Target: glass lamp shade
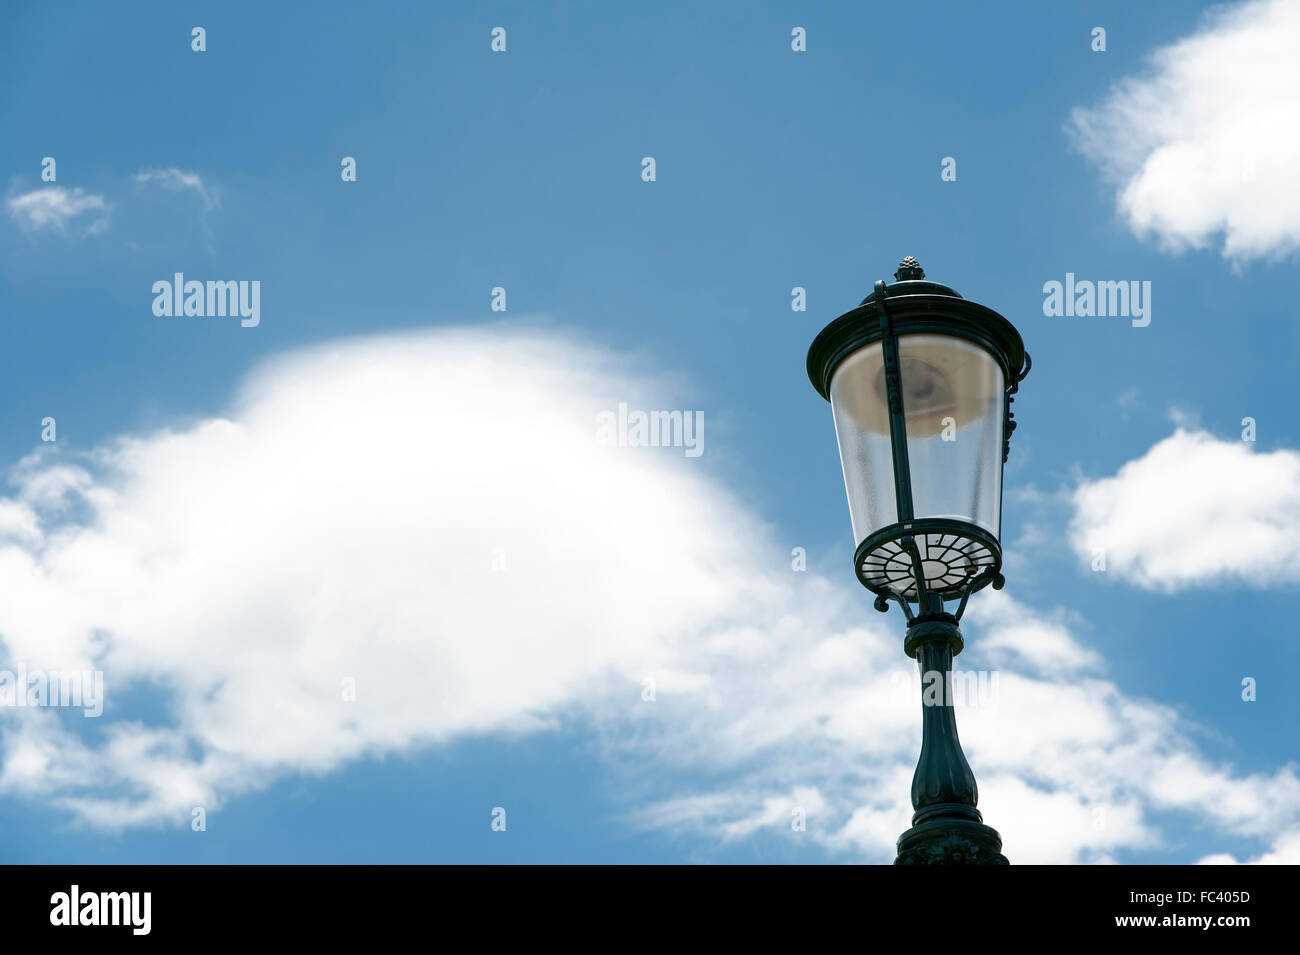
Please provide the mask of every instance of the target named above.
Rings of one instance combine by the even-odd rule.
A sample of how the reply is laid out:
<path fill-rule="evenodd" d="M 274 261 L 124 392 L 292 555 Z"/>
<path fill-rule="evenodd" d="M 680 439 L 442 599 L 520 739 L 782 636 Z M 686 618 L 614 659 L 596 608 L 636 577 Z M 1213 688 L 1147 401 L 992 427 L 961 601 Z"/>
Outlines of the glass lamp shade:
<path fill-rule="evenodd" d="M 1001 562 L 996 554 L 1000 523 L 1005 376 L 991 353 L 965 339 L 941 334 L 899 335 L 899 377 L 903 403 L 913 518 L 901 526 L 882 348 L 879 342 L 859 349 L 839 363 L 831 379 L 830 395 L 855 541 L 861 555 L 860 576 L 873 590 L 887 588 L 913 600 L 917 595 L 913 559 L 899 542 L 908 535 L 916 542 L 927 589 L 945 596 L 955 596 L 976 576 Z M 893 539 L 867 542 L 894 527 Z"/>
<path fill-rule="evenodd" d="M 1004 377 L 1001 368 L 988 352 L 962 339 L 939 335 L 908 335 L 899 337 L 900 369 L 914 517 L 951 518 L 977 524 L 997 537 L 1000 527 Z M 881 343 L 855 351 L 837 367 L 831 381 L 831 401 L 855 540 L 858 545 L 873 532 L 899 521 Z"/>

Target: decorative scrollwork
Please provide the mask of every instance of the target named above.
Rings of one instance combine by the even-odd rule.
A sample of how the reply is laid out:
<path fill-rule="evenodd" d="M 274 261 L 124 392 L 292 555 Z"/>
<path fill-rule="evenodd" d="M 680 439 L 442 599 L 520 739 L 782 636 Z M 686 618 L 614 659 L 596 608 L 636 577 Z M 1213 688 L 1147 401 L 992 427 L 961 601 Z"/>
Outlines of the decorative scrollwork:
<path fill-rule="evenodd" d="M 990 569 L 972 578 L 962 594 L 959 605 L 954 615 L 956 619 L 960 622 L 970 594 L 976 590 L 986 582 L 990 583 L 994 590 L 1001 590 L 1005 585 L 1005 578 L 1000 572 Z"/>
<path fill-rule="evenodd" d="M 1009 456 L 1009 445 L 1012 434 L 1017 426 L 1011 407 L 1017 393 L 1019 384 L 1029 373 L 1032 367 L 1032 361 L 1029 355 L 1026 351 L 1024 368 L 1018 372 L 1014 380 L 1006 391 L 1006 411 L 1004 427 L 1004 446 L 1003 463 L 1006 463 Z"/>
<path fill-rule="evenodd" d="M 913 621 L 914 615 L 907 600 L 899 593 L 891 589 L 887 589 L 886 593 L 877 595 L 873 605 L 877 611 L 883 613 L 889 611 L 888 603 L 890 599 L 896 600 L 902 609 L 908 624 Z"/>

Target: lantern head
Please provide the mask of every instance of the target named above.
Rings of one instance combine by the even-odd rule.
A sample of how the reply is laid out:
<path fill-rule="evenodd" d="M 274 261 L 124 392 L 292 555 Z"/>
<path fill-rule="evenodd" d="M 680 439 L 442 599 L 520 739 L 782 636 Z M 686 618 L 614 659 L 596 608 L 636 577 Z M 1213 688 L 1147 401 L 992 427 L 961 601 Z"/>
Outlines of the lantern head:
<path fill-rule="evenodd" d="M 885 597 L 916 602 L 924 613 L 948 598 L 965 598 L 988 583 L 1001 587 L 1000 527 L 1003 466 L 1015 424 L 1010 404 L 1031 363 L 1017 329 L 996 311 L 967 300 L 950 287 L 927 281 L 915 258 L 904 259 L 891 286 L 881 281 L 859 306 L 834 320 L 816 337 L 808 353 L 807 370 L 814 388 L 831 402 L 856 547 L 854 561 L 858 579 L 878 596 L 877 607 L 883 610 Z"/>

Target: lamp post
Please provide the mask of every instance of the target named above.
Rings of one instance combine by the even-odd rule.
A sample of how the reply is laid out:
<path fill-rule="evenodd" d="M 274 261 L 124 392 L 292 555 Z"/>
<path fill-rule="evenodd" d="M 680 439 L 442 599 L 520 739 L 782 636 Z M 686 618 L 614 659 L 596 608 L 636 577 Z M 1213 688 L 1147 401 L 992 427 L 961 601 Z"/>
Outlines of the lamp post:
<path fill-rule="evenodd" d="M 880 280 L 862 304 L 826 325 L 810 346 L 806 365 L 813 387 L 831 402 L 856 546 L 854 564 L 858 580 L 876 595 L 875 608 L 883 613 L 896 600 L 907 620 L 904 652 L 916 659 L 923 677 L 938 676 L 944 689 L 942 703 L 923 705 L 923 742 L 912 784 L 913 826 L 899 837 L 896 864 L 1005 864 L 999 833 L 982 822 L 974 776 L 960 746 L 949 688 L 952 659 L 964 647 L 958 624 L 971 594 L 988 585 L 1002 589 L 1000 538 L 1002 473 L 1015 423 L 1010 404 L 1031 363 L 1017 329 L 999 313 L 968 300 L 949 287 L 928 281 L 914 257 L 902 260 L 891 286 Z M 954 613 L 944 610 L 947 600 L 958 600 Z"/>

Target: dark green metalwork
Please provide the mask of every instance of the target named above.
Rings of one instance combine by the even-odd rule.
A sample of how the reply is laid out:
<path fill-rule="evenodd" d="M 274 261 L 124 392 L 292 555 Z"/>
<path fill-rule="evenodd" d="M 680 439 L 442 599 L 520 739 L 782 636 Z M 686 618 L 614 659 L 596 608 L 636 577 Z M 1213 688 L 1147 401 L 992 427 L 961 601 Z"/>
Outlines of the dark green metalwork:
<path fill-rule="evenodd" d="M 1002 589 L 1000 536 L 971 522 L 947 518 L 916 518 L 913 507 L 898 347 L 899 336 L 929 332 L 968 339 L 992 354 L 1004 373 L 1004 464 L 1016 424 L 1010 406 L 1032 363 L 1016 328 L 999 313 L 967 300 L 950 287 L 927 281 L 917 260 L 909 256 L 901 261 L 892 286 L 880 280 L 861 304 L 824 327 L 808 350 L 807 371 L 814 388 L 829 401 L 832 376 L 840 363 L 859 349 L 880 342 L 882 350 L 898 521 L 870 534 L 854 551 L 855 572 L 861 583 L 876 594 L 874 608 L 885 613 L 891 600 L 898 603 L 908 623 L 904 652 L 917 660 L 923 680 L 923 742 L 912 784 L 913 826 L 899 837 L 896 864 L 1007 864 L 998 832 L 983 823 L 974 775 L 961 749 L 950 692 L 952 660 L 964 647 L 958 624 L 971 594 L 987 586 Z M 925 681 L 936 677 L 942 681 L 943 693 L 939 703 L 925 700 Z M 945 599 L 960 599 L 955 615 L 943 611 Z M 925 574 L 925 563 L 942 563 L 943 573 Z"/>
<path fill-rule="evenodd" d="M 869 557 L 880 554 L 907 537 L 951 537 L 962 542 L 969 552 L 981 549 L 986 553 L 970 563 L 968 572 L 949 585 L 932 589 L 945 599 L 959 599 L 978 578 L 977 590 L 990 583 L 991 579 L 981 579 L 989 570 L 996 574 L 1001 569 L 1002 553 L 997 538 L 985 528 L 968 522 L 949 518 L 919 518 L 889 525 L 871 534 L 856 548 L 854 556 L 855 573 L 864 587 L 879 595 L 888 597 L 899 588 L 874 582 L 867 573 L 866 566 Z M 957 556 L 964 556 L 959 548 Z"/>
<path fill-rule="evenodd" d="M 980 589 L 986 584 L 991 584 L 994 590 L 1001 590 L 1005 584 L 1005 579 L 1000 572 L 990 570 L 971 580 L 966 589 L 962 593 L 958 607 L 954 615 L 955 619 L 959 622 L 963 615 L 970 594 Z"/>
<path fill-rule="evenodd" d="M 984 824 L 977 806 L 979 789 L 960 745 L 950 688 L 952 659 L 964 647 L 955 617 L 941 611 L 921 614 L 911 621 L 903 649 L 917 660 L 923 681 L 938 679 L 943 699 L 934 702 L 923 699 L 923 742 L 911 789 L 913 810 L 912 827 L 900 836 L 895 864 L 1007 864 L 998 832 Z"/>
<path fill-rule="evenodd" d="M 876 283 L 877 309 L 880 315 L 879 324 L 882 346 L 882 361 L 886 387 L 897 512 L 898 522 L 909 522 L 914 516 L 900 370 L 901 366 L 897 338 L 892 329 L 888 312 L 884 300 L 887 294 L 885 282 L 881 280 Z"/>
<path fill-rule="evenodd" d="M 1024 369 L 1012 380 L 1005 393 L 1004 451 L 1003 456 L 1003 464 L 1007 461 L 1009 454 L 1009 448 L 1011 436 L 1017 426 L 1011 406 L 1018 391 L 1019 384 L 1028 374 L 1032 366 L 1032 360 L 1026 351 Z"/>
<path fill-rule="evenodd" d="M 911 256 L 907 256 L 902 259 L 899 267 L 894 274 L 896 281 L 903 281 L 922 280 L 926 277 L 923 269 L 915 258 Z"/>
<path fill-rule="evenodd" d="M 931 332 L 965 338 L 987 349 L 1001 365 L 1006 383 L 1019 381 L 1027 370 L 1024 344 L 1018 332 L 1010 322 L 994 310 L 965 299 L 952 288 L 927 281 L 907 280 L 886 286 L 891 328 L 896 336 Z M 859 306 L 834 319 L 815 338 L 808 352 L 806 366 L 809 379 L 819 394 L 828 399 L 830 381 L 835 369 L 844 358 L 863 347 L 881 341 L 879 285 Z"/>

